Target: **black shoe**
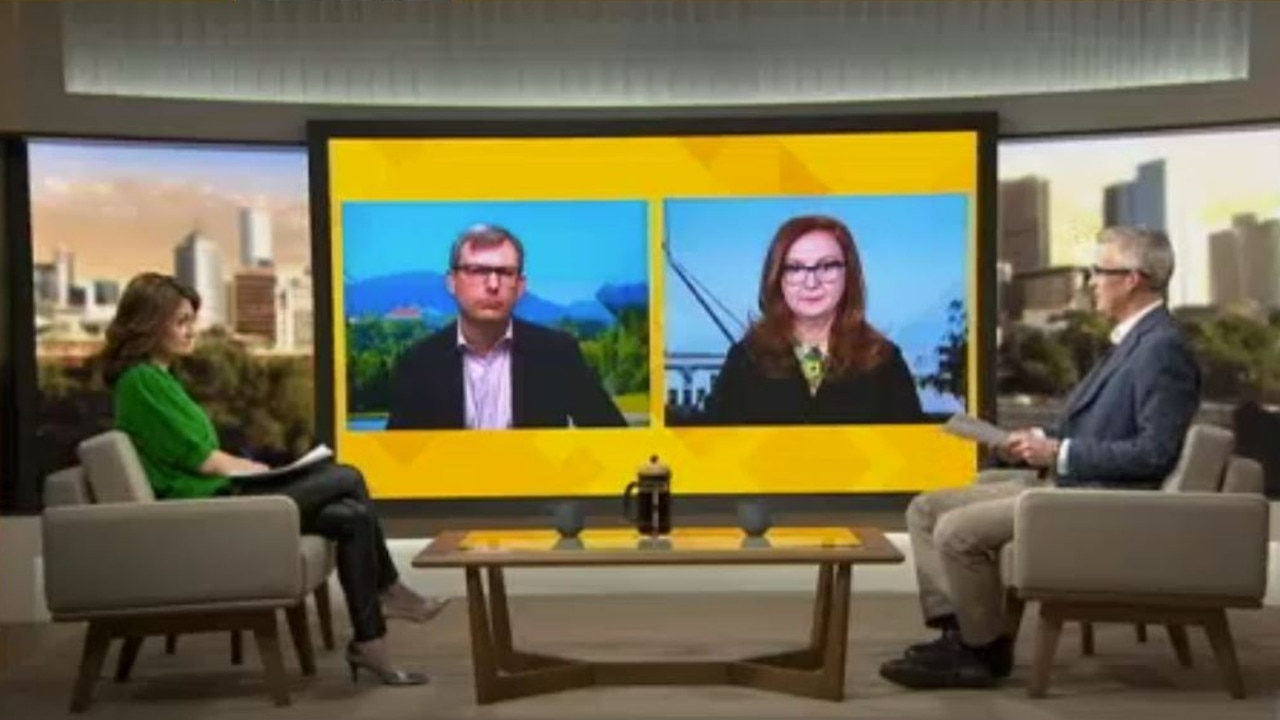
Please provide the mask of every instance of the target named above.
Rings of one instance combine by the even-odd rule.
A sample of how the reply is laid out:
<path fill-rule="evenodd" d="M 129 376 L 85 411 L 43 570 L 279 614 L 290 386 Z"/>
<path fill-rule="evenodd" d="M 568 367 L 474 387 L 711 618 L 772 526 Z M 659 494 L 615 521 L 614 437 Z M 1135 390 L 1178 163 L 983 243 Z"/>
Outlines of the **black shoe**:
<path fill-rule="evenodd" d="M 947 653 L 960 645 L 960 637 L 957 629 L 944 629 L 939 637 L 930 641 L 917 643 L 910 646 L 905 650 L 903 657 L 907 659 L 921 659 L 934 656 L 939 653 Z"/>
<path fill-rule="evenodd" d="M 943 630 L 942 635 L 934 640 L 915 644 L 908 647 L 902 656 L 906 659 L 928 664 L 948 664 L 954 653 L 964 647 L 958 630 Z M 1003 637 L 980 649 L 971 650 L 988 665 L 992 675 L 998 679 L 1004 679 L 1011 675 L 1013 667 L 1013 646 L 1012 639 Z"/>
<path fill-rule="evenodd" d="M 991 668 L 975 651 L 958 643 L 951 651 L 939 649 L 926 655 L 891 660 L 881 665 L 880 670 L 881 677 L 901 686 L 914 689 L 970 688 L 990 688 L 997 684 L 998 680 Z"/>
<path fill-rule="evenodd" d="M 979 657 L 985 662 L 995 677 L 999 679 L 1007 678 L 1011 675 L 1014 663 L 1014 639 L 1010 637 L 1000 637 L 977 652 Z"/>

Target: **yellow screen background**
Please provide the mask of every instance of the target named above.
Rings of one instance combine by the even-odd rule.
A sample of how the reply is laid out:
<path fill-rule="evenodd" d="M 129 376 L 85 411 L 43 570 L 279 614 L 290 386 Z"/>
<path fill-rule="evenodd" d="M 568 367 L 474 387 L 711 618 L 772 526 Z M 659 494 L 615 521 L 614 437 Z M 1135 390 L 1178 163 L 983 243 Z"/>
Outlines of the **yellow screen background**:
<path fill-rule="evenodd" d="M 334 398 L 334 437 L 340 458 L 364 471 L 375 498 L 482 498 L 617 495 L 654 453 L 673 468 L 673 491 L 681 494 L 907 492 L 968 483 L 977 467 L 974 447 L 931 425 L 715 428 L 666 428 L 661 425 L 666 394 L 663 364 L 663 201 L 670 198 L 812 195 L 963 193 L 968 195 L 969 408 L 977 407 L 978 342 L 976 240 L 979 135 L 974 131 L 595 138 L 378 139 L 344 138 L 328 140 L 331 244 L 333 378 Z M 352 201 L 522 200 L 643 199 L 649 200 L 650 357 L 650 427 L 627 429 L 351 432 L 346 429 L 347 402 L 342 223 L 342 204 Z"/>

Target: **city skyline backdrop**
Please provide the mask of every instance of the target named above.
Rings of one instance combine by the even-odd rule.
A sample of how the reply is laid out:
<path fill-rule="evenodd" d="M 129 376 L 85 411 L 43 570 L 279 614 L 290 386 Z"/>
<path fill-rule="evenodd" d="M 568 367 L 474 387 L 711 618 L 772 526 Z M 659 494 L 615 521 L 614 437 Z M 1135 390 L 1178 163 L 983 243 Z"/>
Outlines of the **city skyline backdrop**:
<path fill-rule="evenodd" d="M 174 249 L 194 231 L 214 243 L 222 260 L 224 280 L 230 280 L 242 263 L 241 208 L 256 210 L 269 218 L 265 227 L 259 224 L 259 237 L 265 229 L 275 267 L 283 274 L 302 273 L 310 264 L 307 156 L 302 148 L 253 147 L 113 141 L 36 140 L 29 149 L 33 257 L 36 263 L 53 263 L 60 248 L 73 252 L 77 280 L 112 280 L 122 284 L 142 270 L 175 272 Z"/>
<path fill-rule="evenodd" d="M 263 349 L 286 352 L 309 352 L 313 334 L 306 154 L 302 149 L 58 140 L 31 142 L 29 157 L 32 212 L 33 274 L 40 356 L 74 358 L 93 352 L 128 280 L 144 270 L 172 274 L 195 288 L 203 300 L 197 323 L 202 328 L 221 326 L 240 336 L 257 338 Z"/>
<path fill-rule="evenodd" d="M 1168 231 L 1178 261 L 1169 294 L 1170 306 L 1202 306 L 1250 301 L 1269 307 L 1280 306 L 1280 282 L 1267 279 L 1280 277 L 1280 128 L 1242 128 L 1221 130 L 1171 132 L 1112 138 L 1085 137 L 1001 142 L 999 154 L 1000 210 L 999 258 L 1013 274 L 1092 264 L 1096 232 L 1109 223 L 1154 225 Z"/>

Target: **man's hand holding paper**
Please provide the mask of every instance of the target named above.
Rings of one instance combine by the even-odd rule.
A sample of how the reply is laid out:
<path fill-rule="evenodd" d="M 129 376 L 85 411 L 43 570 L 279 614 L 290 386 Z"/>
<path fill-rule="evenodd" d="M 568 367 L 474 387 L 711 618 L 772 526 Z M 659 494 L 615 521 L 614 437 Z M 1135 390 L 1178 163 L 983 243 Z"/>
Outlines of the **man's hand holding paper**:
<path fill-rule="evenodd" d="M 997 447 L 997 452 L 1006 460 L 1019 461 L 1031 466 L 1045 468 L 1053 466 L 1057 459 L 1060 441 L 1054 438 L 1049 438 L 1039 427 L 1011 432 L 1007 443 L 1001 447 Z"/>

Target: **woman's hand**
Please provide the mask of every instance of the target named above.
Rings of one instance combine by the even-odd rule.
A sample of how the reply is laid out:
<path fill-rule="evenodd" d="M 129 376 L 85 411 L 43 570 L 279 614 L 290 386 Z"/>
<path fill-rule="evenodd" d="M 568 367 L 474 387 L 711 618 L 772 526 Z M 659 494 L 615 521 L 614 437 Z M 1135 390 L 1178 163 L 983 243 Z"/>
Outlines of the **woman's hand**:
<path fill-rule="evenodd" d="M 235 474 L 254 474 L 270 471 L 270 466 L 249 459 L 237 457 L 234 470 Z"/>
<path fill-rule="evenodd" d="M 226 453 L 215 449 L 198 469 L 202 474 L 217 476 L 227 476 L 258 473 L 265 472 L 271 469 L 269 466 L 255 461 Z"/>

